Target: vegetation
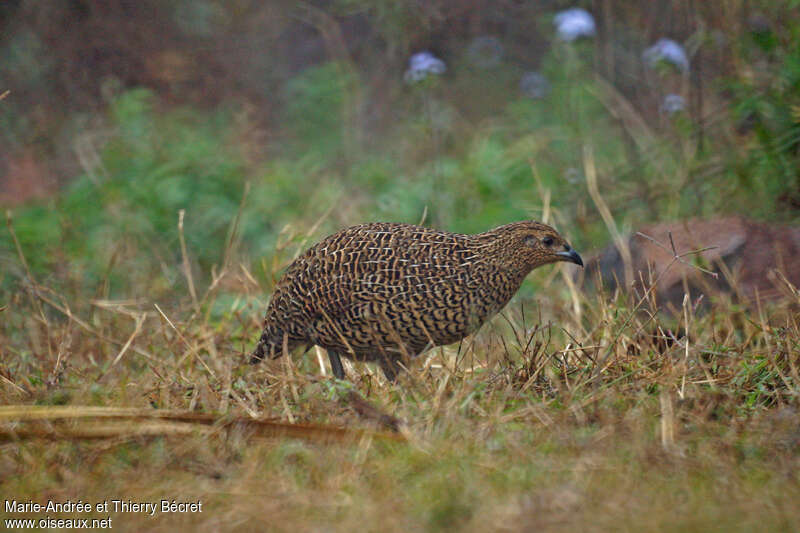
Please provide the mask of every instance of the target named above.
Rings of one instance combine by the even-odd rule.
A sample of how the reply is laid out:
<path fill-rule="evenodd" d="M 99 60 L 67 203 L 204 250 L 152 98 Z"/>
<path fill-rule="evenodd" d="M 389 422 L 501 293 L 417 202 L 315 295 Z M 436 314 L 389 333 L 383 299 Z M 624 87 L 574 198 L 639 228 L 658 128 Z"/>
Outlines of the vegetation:
<path fill-rule="evenodd" d="M 552 33 L 553 10 L 508 12 L 503 53 L 498 61 L 476 60 L 467 27 L 445 2 L 433 2 L 419 15 L 399 3 L 342 1 L 325 8 L 301 7 L 296 17 L 331 42 L 346 24 L 366 24 L 367 43 L 353 55 L 332 52 L 287 74 L 285 81 L 265 80 L 276 101 L 259 107 L 244 92 L 212 102 L 193 97 L 184 78 L 188 63 L 173 60 L 169 88 L 153 83 L 130 84 L 103 78 L 103 106 L 91 111 L 29 111 L 31 94 L 59 92 L 53 64 L 36 59 L 48 50 L 34 30 L 14 32 L 0 43 L 13 91 L 0 87 L 0 138 L 14 157 L 37 145 L 55 161 L 59 143 L 74 142 L 81 164 L 56 191 L 19 202 L 2 195 L 8 228 L 0 234 L 0 405 L 59 407 L 137 408 L 136 417 L 115 416 L 111 426 L 94 411 L 79 419 L 40 422 L 0 416 L 0 492 L 21 501 L 201 499 L 203 513 L 163 515 L 111 514 L 116 530 L 251 529 L 262 523 L 274 529 L 490 530 L 797 530 L 800 526 L 800 404 L 800 293 L 787 285 L 788 298 L 747 308 L 720 294 L 702 310 L 688 297 L 679 317 L 660 313 L 654 294 L 588 294 L 572 283 L 570 265 L 535 272 L 512 304 L 470 341 L 427 353 L 397 385 L 390 385 L 368 364 L 346 367 L 353 385 L 333 381 L 316 350 L 250 367 L 247 363 L 274 280 L 297 253 L 336 228 L 369 220 L 410 222 L 470 233 L 522 218 L 550 219 L 581 253 L 608 243 L 610 234 L 649 221 L 738 212 L 780 224 L 800 221 L 800 38 L 796 2 L 735 2 L 722 8 L 700 6 L 683 32 L 692 70 L 687 74 L 665 62 L 638 70 L 643 50 L 657 38 L 636 25 L 647 7 L 606 5 L 619 37 L 560 42 Z M 363 429 L 374 423 L 353 407 L 351 390 L 404 422 L 400 441 L 358 432 L 339 440 L 268 438 L 246 424 L 224 425 L 226 418 L 258 416 L 285 422 Z M 168 40 L 180 59 L 184 41 L 200 47 L 213 29 L 244 24 L 247 1 L 228 7 L 211 1 L 173 5 L 194 31 Z M 402 81 L 409 54 L 427 46 L 443 56 L 448 70 L 413 84 Z M 519 90 L 519 79 L 532 67 L 517 53 L 529 41 L 547 40 L 537 51 L 536 70 L 548 80 L 546 95 L 533 98 Z M 162 421 L 163 410 L 219 416 L 216 426 L 191 419 Z M 669 114 L 660 105 L 669 93 L 683 94 L 687 107 Z M 492 28 L 492 8 L 487 4 L 481 27 Z M 77 438 L 93 428 L 110 439 Z M 615 219 L 603 221 L 601 205 L 608 205 Z"/>

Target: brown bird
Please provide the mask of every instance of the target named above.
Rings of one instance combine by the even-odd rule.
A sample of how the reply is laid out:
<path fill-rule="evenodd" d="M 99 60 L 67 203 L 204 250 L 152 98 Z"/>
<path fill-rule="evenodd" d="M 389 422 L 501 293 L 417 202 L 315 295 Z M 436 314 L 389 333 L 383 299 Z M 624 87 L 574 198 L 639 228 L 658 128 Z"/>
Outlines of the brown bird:
<path fill-rule="evenodd" d="M 267 357 L 274 358 L 297 347 L 319 345 L 327 350 L 334 376 L 345 379 L 339 354 L 361 361 L 377 361 L 388 379 L 394 382 L 402 358 L 415 356 L 431 347 L 453 343 L 472 333 L 507 304 L 531 270 L 545 264 L 566 261 L 583 266 L 582 259 L 552 227 L 533 221 L 524 221 L 506 225 L 475 235 L 450 233 L 413 225 L 392 223 L 375 223 L 352 226 L 328 237 L 305 252 L 290 265 L 276 286 L 264 320 L 263 332 L 250 360 L 255 363 Z"/>

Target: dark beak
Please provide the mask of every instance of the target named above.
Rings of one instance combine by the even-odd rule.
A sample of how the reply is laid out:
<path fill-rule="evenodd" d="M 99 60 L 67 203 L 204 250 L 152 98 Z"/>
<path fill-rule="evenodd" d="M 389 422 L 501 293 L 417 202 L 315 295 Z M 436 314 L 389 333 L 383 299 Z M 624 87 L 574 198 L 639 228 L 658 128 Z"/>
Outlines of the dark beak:
<path fill-rule="evenodd" d="M 578 253 L 569 246 L 565 244 L 565 251 L 561 252 L 556 252 L 556 255 L 561 256 L 562 260 L 574 263 L 582 267 L 584 266 L 582 259 Z"/>

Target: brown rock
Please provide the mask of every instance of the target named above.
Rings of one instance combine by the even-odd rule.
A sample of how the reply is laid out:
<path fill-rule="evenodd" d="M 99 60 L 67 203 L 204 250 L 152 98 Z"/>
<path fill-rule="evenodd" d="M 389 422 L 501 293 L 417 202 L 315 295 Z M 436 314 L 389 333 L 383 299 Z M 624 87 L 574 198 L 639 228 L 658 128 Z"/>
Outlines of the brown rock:
<path fill-rule="evenodd" d="M 747 304 L 754 303 L 756 296 L 764 301 L 777 299 L 791 293 L 779 275 L 785 276 L 795 287 L 800 286 L 800 229 L 757 222 L 737 216 L 711 219 L 691 219 L 679 222 L 662 223 L 642 227 L 626 240 L 632 260 L 631 271 L 633 279 L 626 279 L 625 267 L 621 254 L 615 245 L 611 244 L 587 262 L 584 278 L 593 282 L 599 275 L 605 288 L 613 290 L 620 284 L 640 290 L 655 282 L 659 302 L 680 309 L 684 295 L 684 279 L 694 301 L 702 294 L 707 298 L 721 291 L 732 293 L 737 300 Z M 689 265 L 694 265 L 717 273 L 717 279 Z M 675 253 L 681 255 L 686 264 L 674 259 Z M 690 251 L 704 250 L 700 253 L 683 255 Z"/>

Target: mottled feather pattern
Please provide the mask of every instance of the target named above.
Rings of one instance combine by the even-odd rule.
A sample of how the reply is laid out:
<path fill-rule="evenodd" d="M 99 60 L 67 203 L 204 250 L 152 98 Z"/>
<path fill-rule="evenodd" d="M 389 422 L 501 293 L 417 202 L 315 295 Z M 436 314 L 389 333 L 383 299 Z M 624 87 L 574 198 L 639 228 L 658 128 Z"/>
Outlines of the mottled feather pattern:
<path fill-rule="evenodd" d="M 253 355 L 256 360 L 283 354 L 284 337 L 289 350 L 301 345 L 318 345 L 362 361 L 416 355 L 429 347 L 458 341 L 476 330 L 510 300 L 529 271 L 537 265 L 560 260 L 538 253 L 520 240 L 533 233 L 559 235 L 548 226 L 532 222 L 521 222 L 476 235 L 455 234 L 407 224 L 376 223 L 353 226 L 328 237 L 305 252 L 290 265 L 277 285 L 266 314 L 262 336 Z"/>

